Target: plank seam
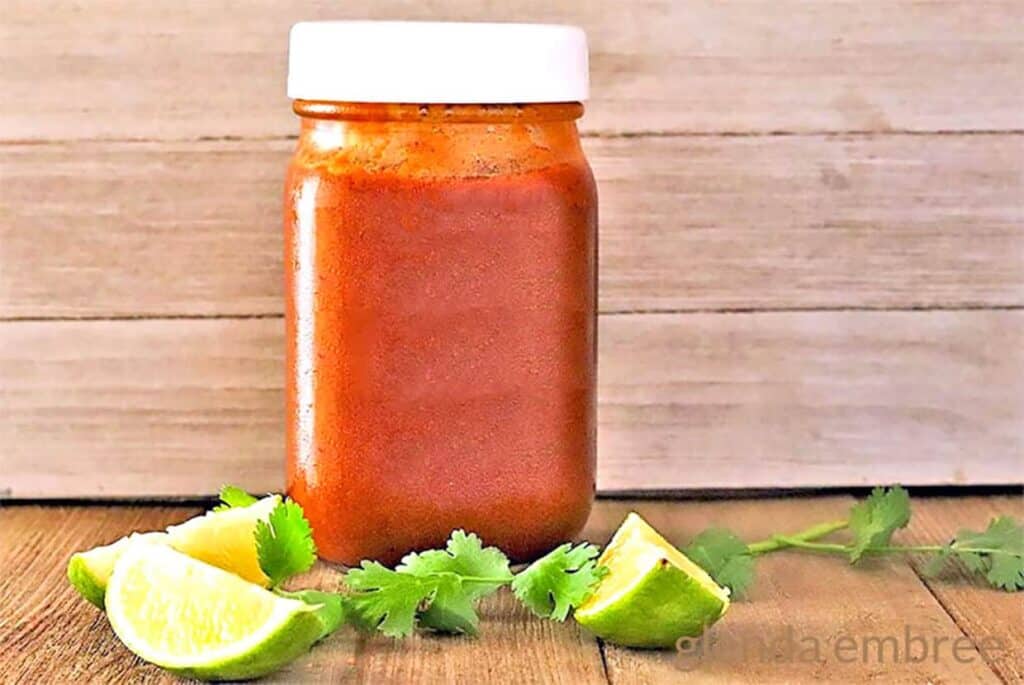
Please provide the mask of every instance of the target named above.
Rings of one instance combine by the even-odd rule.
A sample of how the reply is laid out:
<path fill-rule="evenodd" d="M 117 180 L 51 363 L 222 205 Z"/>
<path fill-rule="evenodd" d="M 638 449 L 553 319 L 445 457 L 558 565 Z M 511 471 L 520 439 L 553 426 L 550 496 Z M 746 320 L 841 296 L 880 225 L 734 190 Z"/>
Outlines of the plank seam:
<path fill-rule="evenodd" d="M 749 138 L 804 137 L 839 138 L 843 137 L 924 136 L 1005 136 L 1024 135 L 1024 128 L 1005 129 L 882 129 L 878 130 L 860 129 L 791 131 L 777 130 L 755 131 L 688 131 L 654 130 L 623 131 L 603 130 L 581 131 L 580 137 L 586 139 L 686 138 Z M 182 137 L 107 137 L 60 139 L 0 138 L 0 145 L 25 146 L 45 146 L 84 143 L 188 143 L 211 142 L 283 142 L 296 141 L 299 136 L 290 134 L 258 136 L 226 135 Z"/>
<path fill-rule="evenodd" d="M 630 309 L 600 310 L 601 315 L 659 314 L 741 314 L 774 313 L 825 312 L 871 312 L 956 311 L 1016 311 L 1024 309 L 1024 304 L 1001 304 L 963 303 L 961 304 L 952 304 L 889 306 L 856 305 L 820 306 L 738 307 L 685 308 L 655 309 L 638 308 Z"/>
<path fill-rule="evenodd" d="M 605 680 L 609 685 L 613 685 L 613 683 L 607 661 L 606 648 L 604 640 L 594 637 L 597 644 L 603 673 Z"/>
<path fill-rule="evenodd" d="M 662 309 L 631 309 L 602 310 L 598 313 L 603 316 L 718 314 L 735 314 L 841 312 L 934 312 L 993 311 L 1024 311 L 1024 304 L 988 304 L 968 303 L 955 305 L 914 305 L 897 307 L 849 306 L 762 307 L 684 308 Z M 279 312 L 259 312 L 246 314 L 164 314 L 150 313 L 70 316 L 66 315 L 44 316 L 0 316 L 0 323 L 82 322 L 105 321 L 196 320 L 224 320 L 283 319 L 283 314 Z"/>
<path fill-rule="evenodd" d="M 629 502 L 639 500 L 650 502 L 665 500 L 676 502 L 774 500 L 782 499 L 807 500 L 824 497 L 863 498 L 871 492 L 872 486 L 843 486 L 732 487 L 720 488 L 621 490 L 601 490 L 596 494 L 599 502 Z M 194 506 L 206 509 L 217 503 L 219 495 L 215 492 L 180 495 L 157 495 L 145 497 L 89 495 L 62 497 L 11 497 L 11 488 L 0 488 L 0 505 L 5 507 L 18 506 L 152 507 L 167 506 Z M 914 498 L 1021 496 L 1023 487 L 1018 484 L 998 484 L 990 485 L 966 484 L 964 485 L 910 486 Z"/>
<path fill-rule="evenodd" d="M 905 561 L 935 602 L 950 619 L 960 633 L 969 640 L 972 646 L 983 661 L 985 665 L 1000 682 L 1009 683 L 996 668 L 993 663 L 986 655 L 985 651 L 979 648 L 978 642 L 960 622 L 940 596 L 934 590 L 928 581 L 918 569 L 918 564 L 910 560 Z"/>
<path fill-rule="evenodd" d="M 263 312 L 262 313 L 218 314 L 162 314 L 150 313 L 72 316 L 68 315 L 42 316 L 16 316 L 10 317 L 0 316 L 0 323 L 30 323 L 53 322 L 85 322 L 118 321 L 201 320 L 234 320 L 283 319 L 283 312 Z"/>
<path fill-rule="evenodd" d="M 1012 128 L 1007 129 L 860 129 L 818 130 L 796 131 L 777 130 L 743 131 L 680 131 L 658 130 L 622 131 L 604 131 L 598 130 L 581 132 L 581 137 L 602 139 L 711 137 L 742 138 L 797 137 L 822 137 L 826 138 L 852 136 L 876 137 L 889 136 L 935 136 L 940 135 L 985 136 L 1024 135 L 1024 129 Z"/>

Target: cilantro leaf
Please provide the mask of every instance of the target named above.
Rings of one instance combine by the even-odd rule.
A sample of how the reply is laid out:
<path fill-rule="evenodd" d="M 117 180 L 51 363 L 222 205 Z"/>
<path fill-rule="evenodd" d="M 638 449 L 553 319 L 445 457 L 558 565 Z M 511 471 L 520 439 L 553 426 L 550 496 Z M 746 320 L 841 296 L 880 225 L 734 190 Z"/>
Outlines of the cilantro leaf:
<path fill-rule="evenodd" d="M 339 593 L 327 592 L 316 590 L 300 590 L 292 592 L 278 589 L 276 593 L 281 596 L 302 601 L 317 608 L 315 612 L 322 625 L 320 639 L 325 638 L 344 624 L 346 611 L 345 606 L 345 597 Z"/>
<path fill-rule="evenodd" d="M 438 581 L 433 577 L 425 578 L 391 570 L 377 562 L 363 561 L 360 567 L 350 570 L 344 579 L 351 592 L 348 597 L 348 606 L 355 624 L 365 629 L 378 630 L 388 636 L 396 638 L 411 635 L 414 630 L 417 613 L 437 591 Z"/>
<path fill-rule="evenodd" d="M 257 498 L 238 487 L 226 484 L 221 487 L 219 494 L 220 504 L 214 507 L 213 511 L 222 511 L 237 507 L 245 507 L 258 501 Z"/>
<path fill-rule="evenodd" d="M 484 547 L 478 535 L 458 529 L 451 534 L 445 550 L 430 550 L 406 555 L 395 571 L 435 580 L 436 589 L 427 608 L 421 611 L 418 616 L 421 626 L 440 632 L 460 632 L 477 635 L 479 620 L 474 607 L 476 600 L 493 593 L 512 579 L 507 557 L 496 547 Z"/>
<path fill-rule="evenodd" d="M 478 634 L 479 619 L 474 606 L 474 596 L 457 575 L 447 573 L 436 577 L 436 588 L 428 607 L 418 615 L 420 626 L 440 632 L 455 633 L 460 632 L 474 636 Z"/>
<path fill-rule="evenodd" d="M 992 520 L 985 531 L 977 532 L 966 530 L 959 531 L 954 542 L 948 547 L 970 570 L 983 574 L 988 582 L 994 587 L 1009 591 L 1024 590 L 1024 528 L 1009 516 L 1001 516 Z"/>
<path fill-rule="evenodd" d="M 262 571 L 270 580 L 272 586 L 277 586 L 289 577 L 309 570 L 316 560 L 317 551 L 312 536 L 312 529 L 300 505 L 290 499 L 285 499 L 277 505 L 266 520 L 256 522 L 255 537 L 259 564 Z"/>
<path fill-rule="evenodd" d="M 496 547 L 483 547 L 481 540 L 477 535 L 459 529 L 452 533 L 445 550 L 433 550 L 417 553 L 412 553 L 403 558 L 396 571 L 421 576 L 437 573 L 451 573 L 462 576 L 495 579 L 491 582 L 472 582 L 467 584 L 464 591 L 472 601 L 492 593 L 507 583 L 512 577 L 508 558 Z"/>
<path fill-rule="evenodd" d="M 869 497 L 850 508 L 849 527 L 855 538 L 849 552 L 851 562 L 857 562 L 868 548 L 888 545 L 895 531 L 906 526 L 910 519 L 910 504 L 908 492 L 899 485 L 888 489 L 876 487 Z"/>
<path fill-rule="evenodd" d="M 746 544 L 732 532 L 723 528 L 709 528 L 696 536 L 682 551 L 686 556 L 704 569 L 720 585 L 727 586 L 735 597 L 740 597 L 754 581 L 754 560 Z"/>
<path fill-rule="evenodd" d="M 951 545 L 946 545 L 937 550 L 934 555 L 925 565 L 922 570 L 923 575 L 927 577 L 934 577 L 939 575 L 948 560 L 952 554 L 952 549 Z"/>
<path fill-rule="evenodd" d="M 578 606 L 591 595 L 596 585 L 607 572 L 607 568 L 597 566 L 596 559 L 600 551 L 597 546 L 587 543 L 581 543 L 575 546 L 567 542 L 534 562 L 512 579 L 512 588 L 517 598 L 538 616 L 564 622 L 571 609 Z"/>

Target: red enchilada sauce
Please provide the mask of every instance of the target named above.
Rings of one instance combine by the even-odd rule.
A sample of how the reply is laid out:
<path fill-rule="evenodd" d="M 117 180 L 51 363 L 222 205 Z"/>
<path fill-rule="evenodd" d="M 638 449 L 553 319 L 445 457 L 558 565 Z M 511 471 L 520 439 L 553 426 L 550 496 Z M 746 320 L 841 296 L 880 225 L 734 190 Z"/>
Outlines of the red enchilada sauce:
<path fill-rule="evenodd" d="M 391 564 L 410 551 L 441 546 L 454 528 L 472 531 L 518 560 L 528 560 L 573 537 L 584 525 L 592 504 L 595 462 L 596 190 L 574 123 L 583 110 L 578 103 L 519 105 L 420 105 L 364 104 L 295 100 L 303 125 L 286 183 L 287 492 L 306 509 L 322 557 L 351 565 L 367 557 Z"/>

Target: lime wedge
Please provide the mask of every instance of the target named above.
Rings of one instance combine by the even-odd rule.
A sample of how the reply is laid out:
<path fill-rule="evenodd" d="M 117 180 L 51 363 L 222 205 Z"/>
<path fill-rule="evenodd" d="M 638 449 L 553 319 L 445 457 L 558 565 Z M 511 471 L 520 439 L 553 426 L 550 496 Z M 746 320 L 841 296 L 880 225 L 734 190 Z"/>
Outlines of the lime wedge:
<path fill-rule="evenodd" d="M 625 646 L 655 648 L 672 647 L 680 637 L 696 637 L 723 615 L 729 606 L 729 591 L 719 586 L 706 572 L 669 543 L 637 513 L 630 513 L 600 556 L 599 563 L 610 570 L 593 595 L 576 610 L 575 617 L 580 624 L 608 642 Z"/>
<path fill-rule="evenodd" d="M 171 547 L 192 557 L 236 574 L 249 581 L 266 587 L 271 583 L 259 566 L 258 556 L 254 535 L 255 528 L 258 521 L 267 519 L 281 500 L 280 495 L 270 495 L 248 506 L 209 512 L 167 529 Z"/>
<path fill-rule="evenodd" d="M 111 544 L 94 548 L 85 552 L 76 553 L 70 558 L 67 569 L 67 575 L 70 582 L 83 597 L 100 609 L 104 609 L 104 596 L 108 581 L 117 560 L 130 544 L 142 543 L 159 544 L 168 544 L 168 537 L 165 533 L 156 532 L 142 534 L 134 533 Z"/>
<path fill-rule="evenodd" d="M 236 574 L 252 582 L 265 586 L 269 585 L 269 580 L 262 572 L 259 566 L 254 534 L 257 521 L 266 519 L 282 499 L 274 494 L 247 506 L 207 513 L 170 528 L 166 532 L 134 533 L 110 544 L 75 554 L 69 560 L 67 574 L 71 583 L 82 596 L 100 609 L 104 609 L 104 595 L 110 575 L 117 560 L 129 545 L 140 542 L 168 545 L 191 556 Z"/>
<path fill-rule="evenodd" d="M 208 680 L 233 680 L 255 678 L 275 670 L 304 653 L 324 634 L 324 624 L 318 614 L 319 606 L 277 595 L 236 575 L 194 559 L 164 546 L 150 545 L 129 545 L 116 563 L 106 591 L 107 616 L 114 631 L 128 648 L 143 659 L 180 675 Z"/>

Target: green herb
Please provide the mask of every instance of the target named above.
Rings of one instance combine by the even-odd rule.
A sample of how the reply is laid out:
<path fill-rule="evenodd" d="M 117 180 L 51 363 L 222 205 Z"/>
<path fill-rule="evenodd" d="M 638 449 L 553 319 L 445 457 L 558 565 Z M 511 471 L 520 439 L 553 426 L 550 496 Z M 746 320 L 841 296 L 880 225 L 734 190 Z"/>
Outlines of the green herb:
<path fill-rule="evenodd" d="M 417 615 L 422 609 L 426 609 L 437 592 L 439 580 L 435 577 L 422 577 L 391 570 L 374 561 L 363 561 L 360 567 L 350 570 L 344 579 L 351 593 L 347 597 L 349 611 L 354 623 L 364 629 L 377 630 L 391 637 L 406 637 L 414 631 Z"/>
<path fill-rule="evenodd" d="M 213 511 L 222 511 L 237 507 L 245 507 L 258 501 L 257 498 L 238 487 L 231 485 L 223 485 L 219 493 L 219 498 L 222 503 L 214 507 Z"/>
<path fill-rule="evenodd" d="M 515 575 L 505 554 L 496 547 L 485 547 L 477 535 L 456 529 L 443 549 L 408 554 L 394 570 L 369 560 L 346 574 L 344 594 L 315 591 L 275 592 L 316 605 L 325 626 L 324 636 L 346 622 L 368 631 L 378 631 L 395 638 L 411 635 L 417 627 L 432 631 L 476 635 L 479 630 L 478 601 L 506 586 L 535 615 L 561 622 L 591 595 L 608 570 L 596 563 L 601 549 L 589 543 L 562 544 Z M 997 588 L 1009 591 L 1024 590 L 1024 528 L 1011 517 L 996 517 L 982 533 L 962 529 L 948 545 L 893 545 L 893 536 L 909 524 L 911 513 L 910 499 L 905 489 L 897 487 L 877 488 L 852 507 L 846 519 L 820 523 L 793 534 L 779 534 L 748 544 L 727 528 L 710 528 L 695 536 L 682 552 L 708 572 L 714 580 L 740 597 L 754 582 L 756 557 L 787 549 L 842 555 L 855 565 L 866 555 L 919 553 L 933 555 L 924 572 L 935 575 L 953 558 Z M 317 558 L 310 525 L 298 503 L 286 498 L 256 527 L 255 536 L 260 566 L 275 588 L 291 576 L 308 570 Z M 238 488 L 226 485 L 221 491 L 222 504 L 218 510 L 252 504 L 257 499 Z M 849 532 L 847 542 L 824 542 L 820 539 L 845 529 Z"/>
<path fill-rule="evenodd" d="M 365 629 L 375 629 L 392 637 L 403 637 L 412 633 L 417 626 L 440 632 L 477 634 L 479 625 L 476 604 L 480 599 L 509 584 L 516 596 L 537 615 L 563 621 L 571 610 L 587 599 L 606 570 L 594 561 L 600 549 L 587 543 L 560 546 L 516 575 L 511 574 L 507 557 L 495 547 L 485 547 L 476 535 L 458 530 L 451 535 L 445 550 L 431 550 L 406 556 L 394 571 L 376 562 L 365 561 L 347 574 L 345 581 L 349 590 L 347 600 L 353 622 Z"/>
<path fill-rule="evenodd" d="M 323 625 L 320 637 L 322 639 L 332 633 L 343 625 L 346 619 L 346 610 L 344 600 L 344 596 L 338 593 L 310 590 L 287 591 L 280 589 L 274 589 L 275 593 L 281 596 L 299 600 L 311 605 L 318 607 L 317 614 Z"/>
<path fill-rule="evenodd" d="M 696 536 L 682 551 L 686 556 L 704 569 L 720 585 L 728 587 L 736 597 L 744 594 L 754 580 L 754 559 L 746 543 L 729 530 L 722 528 L 709 528 Z"/>
<path fill-rule="evenodd" d="M 906 527 L 910 519 L 910 501 L 907 491 L 901 487 L 897 486 L 890 489 L 876 487 L 866 499 L 851 508 L 849 516 L 849 528 L 854 537 L 854 541 L 849 552 L 851 562 L 857 562 L 867 550 L 890 544 L 893 533 L 898 529 Z"/>
<path fill-rule="evenodd" d="M 952 542 L 935 551 L 936 555 L 925 570 L 928 575 L 937 575 L 949 557 L 958 558 L 969 570 L 983 575 L 992 586 L 1008 591 L 1024 590 L 1024 529 L 1008 516 L 1002 516 L 992 520 L 984 532 L 974 532 L 966 529 L 959 531 Z"/>
<path fill-rule="evenodd" d="M 393 572 L 376 562 L 364 561 L 360 567 L 349 572 L 345 580 L 350 591 L 348 601 L 356 621 L 362 628 L 377 629 L 391 637 L 401 637 L 411 634 L 417 624 L 427 629 L 442 632 L 477 634 L 479 620 L 475 610 L 475 602 L 510 582 L 512 578 L 507 557 L 495 547 L 485 547 L 475 534 L 457 530 L 452 533 L 445 550 L 432 550 L 407 555 Z"/>
<path fill-rule="evenodd" d="M 432 550 L 419 553 L 412 553 L 403 558 L 396 570 L 418 576 L 425 576 L 441 573 L 449 573 L 464 577 L 470 577 L 474 580 L 467 588 L 467 594 L 476 599 L 491 593 L 506 584 L 512 579 L 508 558 L 496 547 L 484 547 L 479 537 L 474 534 L 457 530 L 452 533 L 445 550 Z"/>
<path fill-rule="evenodd" d="M 276 586 L 292 576 L 309 570 L 316 561 L 317 551 L 312 536 L 312 529 L 300 505 L 290 499 L 283 499 L 272 511 L 266 521 L 258 521 L 255 530 L 255 538 L 260 568 L 270 580 L 272 586 Z"/>
<path fill-rule="evenodd" d="M 590 596 L 598 583 L 607 574 L 607 568 L 597 565 L 596 559 L 600 553 L 600 547 L 587 543 L 573 544 L 566 543 L 534 562 L 512 579 L 512 588 L 517 598 L 538 616 L 564 622 L 571 609 L 578 606 Z"/>
<path fill-rule="evenodd" d="M 433 577 L 437 579 L 437 586 L 428 607 L 419 614 L 419 626 L 441 632 L 461 632 L 473 635 L 478 633 L 478 619 L 475 609 L 475 602 L 497 590 L 512 579 L 508 558 L 495 547 L 483 547 L 481 540 L 474 534 L 458 530 L 452 533 L 445 550 L 432 550 L 406 555 L 395 571 L 426 578 Z"/>
<path fill-rule="evenodd" d="M 868 497 L 853 506 L 846 520 L 821 523 L 794 534 L 775 534 L 767 540 L 746 544 L 728 529 L 711 528 L 696 536 L 684 550 L 688 557 L 703 567 L 718 583 L 729 587 L 735 596 L 741 596 L 754 580 L 754 557 L 789 548 L 846 556 L 855 565 L 866 555 L 922 553 L 935 555 L 925 568 L 925 574 L 936 574 L 950 558 L 957 558 L 970 571 L 980 574 L 994 587 L 1008 591 L 1024 590 L 1024 528 L 1010 517 L 1000 517 L 993 520 L 984 532 L 962 530 L 948 545 L 924 545 L 908 546 L 892 544 L 893 535 L 909 523 L 911 514 L 910 497 L 904 488 L 897 486 L 890 488 L 875 488 Z M 814 542 L 844 528 L 849 529 L 853 541 L 843 543 Z"/>

